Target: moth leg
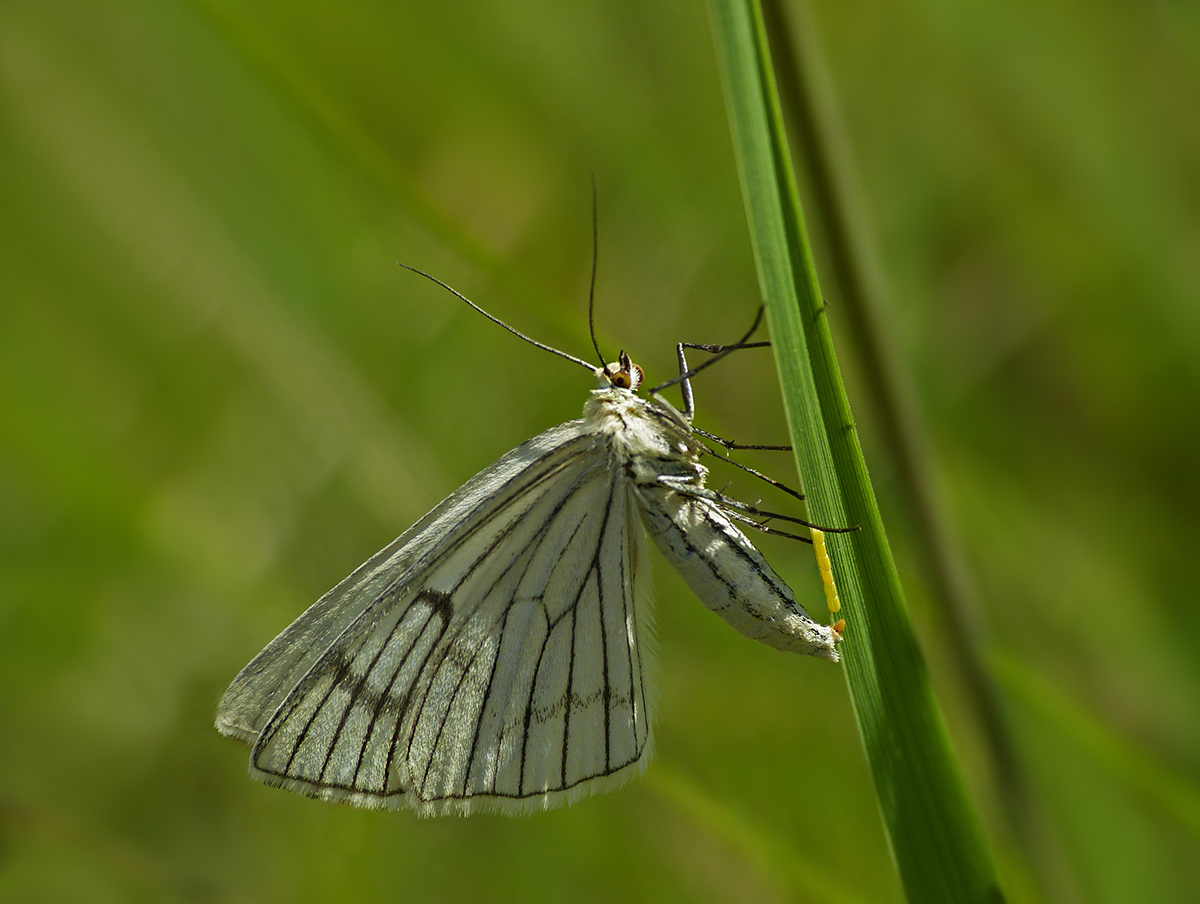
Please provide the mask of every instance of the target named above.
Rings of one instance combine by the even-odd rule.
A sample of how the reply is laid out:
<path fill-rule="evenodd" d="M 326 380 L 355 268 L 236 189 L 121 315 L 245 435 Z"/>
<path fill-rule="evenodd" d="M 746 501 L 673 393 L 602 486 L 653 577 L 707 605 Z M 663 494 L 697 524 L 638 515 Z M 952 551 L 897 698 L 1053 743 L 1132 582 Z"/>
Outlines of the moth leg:
<path fill-rule="evenodd" d="M 840 533 L 858 531 L 859 526 L 839 528 L 822 526 L 809 521 L 780 513 L 769 511 L 722 494 L 707 487 L 697 485 L 686 476 L 665 474 L 658 477 L 659 484 L 682 495 L 702 499 L 719 506 L 732 515 L 740 514 L 746 517 L 737 519 L 757 525 L 761 530 L 766 524 L 753 521 L 753 516 L 769 520 L 779 520 L 820 530 L 826 533 Z"/>
<path fill-rule="evenodd" d="M 764 340 L 753 342 L 740 342 L 732 344 L 681 343 L 685 348 L 705 351 L 716 354 L 730 352 L 744 349 L 770 347 L 771 344 L 769 340 Z"/>
<path fill-rule="evenodd" d="M 769 342 L 749 342 L 749 338 L 757 329 L 760 324 L 765 308 L 760 306 L 751 327 L 738 342 L 730 345 L 715 346 L 679 343 L 677 349 L 680 365 L 680 374 L 650 389 L 649 394 L 654 398 L 665 388 L 677 384 L 684 384 L 685 413 L 689 415 L 694 412 L 689 383 L 691 377 L 720 360 L 732 352 L 746 348 L 763 347 L 768 346 Z M 688 369 L 683 351 L 684 347 L 712 351 L 714 356 L 692 369 Z"/>
<path fill-rule="evenodd" d="M 744 450 L 791 451 L 793 447 L 789 445 L 745 444 L 738 441 L 726 439 L 716 434 L 697 428 L 693 427 L 693 432 L 721 446 L 729 451 Z"/>
<path fill-rule="evenodd" d="M 695 411 L 693 390 L 690 381 L 687 362 L 685 354 L 685 343 L 679 342 L 677 346 L 677 355 L 679 370 L 679 374 L 681 378 L 681 389 L 684 405 L 683 415 L 689 423 L 693 420 Z"/>
<path fill-rule="evenodd" d="M 775 479 L 768 476 L 751 467 L 718 452 L 700 443 L 699 449 L 705 454 L 723 461 L 784 492 L 796 499 L 802 501 L 806 498 L 804 494 Z M 744 446 L 738 448 L 792 450 L 790 446 L 785 447 L 765 446 Z M 710 433 L 693 428 L 694 433 L 710 438 Z"/>

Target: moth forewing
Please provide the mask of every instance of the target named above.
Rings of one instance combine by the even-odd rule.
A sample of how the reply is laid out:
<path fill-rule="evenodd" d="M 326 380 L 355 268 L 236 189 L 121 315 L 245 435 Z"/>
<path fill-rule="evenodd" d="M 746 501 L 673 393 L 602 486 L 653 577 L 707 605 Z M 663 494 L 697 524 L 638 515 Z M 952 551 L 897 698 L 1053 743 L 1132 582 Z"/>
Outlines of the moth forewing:
<path fill-rule="evenodd" d="M 219 706 L 217 728 L 254 745 L 251 773 L 263 781 L 319 797 L 368 806 L 412 806 L 423 812 L 466 812 L 472 808 L 520 811 L 556 804 L 553 794 L 565 789 L 559 760 L 557 782 L 539 773 L 552 768 L 540 747 L 531 754 L 528 726 L 544 724 L 561 700 L 548 698 L 563 660 L 544 651 L 551 634 L 570 630 L 563 599 L 585 600 L 583 578 L 571 585 L 577 564 L 595 559 L 597 546 L 611 551 L 628 547 L 628 504 L 592 533 L 575 529 L 611 495 L 608 447 L 578 420 L 553 429 L 522 445 L 476 476 L 331 591 L 272 642 L 233 682 Z M 616 774 L 645 755 L 649 734 L 629 563 L 618 556 L 612 578 L 606 570 L 600 582 L 621 623 L 610 621 L 604 643 L 612 642 L 609 679 L 617 690 L 601 697 L 617 710 L 608 719 L 613 733 L 599 743 L 608 758 L 593 775 L 582 777 L 591 761 L 566 747 L 568 781 Z M 576 692 L 589 679 L 595 689 L 595 663 L 581 662 L 575 673 Z M 562 752 L 572 719 L 566 718 L 557 748 Z"/>

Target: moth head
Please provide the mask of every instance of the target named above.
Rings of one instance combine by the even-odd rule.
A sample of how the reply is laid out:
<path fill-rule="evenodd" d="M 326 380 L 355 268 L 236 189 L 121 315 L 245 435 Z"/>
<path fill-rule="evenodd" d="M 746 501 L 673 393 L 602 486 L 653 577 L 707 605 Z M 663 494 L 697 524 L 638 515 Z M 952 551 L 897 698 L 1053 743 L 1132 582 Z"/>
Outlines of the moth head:
<path fill-rule="evenodd" d="M 618 357 L 618 361 L 606 364 L 599 372 L 599 376 L 602 382 L 610 386 L 636 391 L 641 385 L 643 378 L 643 370 L 631 360 L 623 350 Z"/>

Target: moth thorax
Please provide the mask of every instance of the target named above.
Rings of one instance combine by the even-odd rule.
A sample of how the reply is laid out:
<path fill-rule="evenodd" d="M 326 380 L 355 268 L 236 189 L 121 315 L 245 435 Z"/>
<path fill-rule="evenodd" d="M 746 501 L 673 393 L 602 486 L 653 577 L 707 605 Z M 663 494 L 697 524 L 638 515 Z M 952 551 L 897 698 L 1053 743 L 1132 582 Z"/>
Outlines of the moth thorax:
<path fill-rule="evenodd" d="M 636 391 L 641 385 L 643 378 L 643 372 L 640 367 L 632 362 L 626 353 L 623 351 L 619 354 L 618 361 L 606 364 L 601 371 L 601 378 L 612 386 Z"/>

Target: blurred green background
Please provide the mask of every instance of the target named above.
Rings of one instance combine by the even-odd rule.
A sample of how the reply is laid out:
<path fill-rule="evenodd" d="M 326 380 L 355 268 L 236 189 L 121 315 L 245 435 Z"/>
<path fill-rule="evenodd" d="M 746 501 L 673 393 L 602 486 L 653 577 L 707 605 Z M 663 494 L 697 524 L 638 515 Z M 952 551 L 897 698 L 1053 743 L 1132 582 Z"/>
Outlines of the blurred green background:
<path fill-rule="evenodd" d="M 625 347 L 655 380 L 672 373 L 674 341 L 729 341 L 751 321 L 757 292 L 704 3 L 458 1 L 454 3 L 6 0 L 0 7 L 0 899 L 8 901 L 643 900 L 876 902 L 900 897 L 840 670 L 752 645 L 704 610 L 663 562 L 655 561 L 660 659 L 656 758 L 647 777 L 619 792 L 538 817 L 427 820 L 311 802 L 247 780 L 247 750 L 210 728 L 217 699 L 237 669 L 312 601 L 476 470 L 531 435 L 580 412 L 589 376 L 522 344 L 394 262 L 428 269 L 539 339 L 589 357 L 585 318 L 590 249 L 590 172 L 600 191 L 599 331 L 607 354 Z M 1200 620 L 1193 556 L 1200 543 L 1200 18 L 1193 4 L 853 2 L 812 7 L 888 286 L 887 330 L 917 391 L 936 477 L 977 588 L 987 658 L 1034 804 L 1032 821 L 1014 833 L 921 570 L 889 457 L 872 432 L 870 399 L 853 398 L 905 583 L 963 768 L 1013 901 L 1191 902 L 1200 883 Z M 747 353 L 698 379 L 699 425 L 745 441 L 781 441 L 785 432 L 768 353 Z M 822 597 L 807 550 L 764 540 L 762 547 L 817 615 Z M 789 458 L 747 458 L 788 480 Z M 761 493 L 738 476 L 716 475 L 746 499 Z M 843 337 L 852 397 L 861 385 Z"/>

